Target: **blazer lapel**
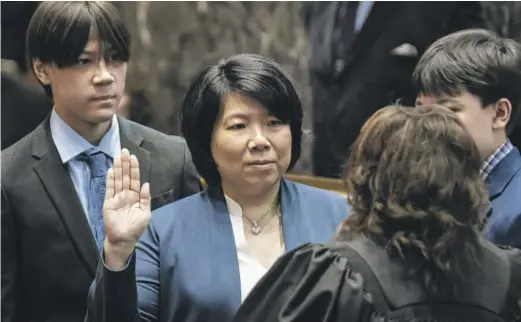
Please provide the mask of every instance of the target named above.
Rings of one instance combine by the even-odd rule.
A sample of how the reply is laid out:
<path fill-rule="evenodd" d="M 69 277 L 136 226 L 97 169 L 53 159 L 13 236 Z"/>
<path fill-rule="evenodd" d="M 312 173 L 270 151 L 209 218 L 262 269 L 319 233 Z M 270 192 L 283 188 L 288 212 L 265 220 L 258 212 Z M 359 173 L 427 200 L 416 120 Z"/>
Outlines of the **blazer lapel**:
<path fill-rule="evenodd" d="M 302 245 L 308 239 L 306 235 L 307 230 L 304 226 L 305 222 L 302 217 L 303 210 L 295 192 L 289 187 L 288 183 L 285 179 L 281 179 L 280 196 L 281 203 L 282 223 L 283 232 L 286 251 L 289 251 Z"/>
<path fill-rule="evenodd" d="M 130 152 L 136 156 L 139 162 L 140 172 L 140 180 L 142 184 L 149 182 L 150 176 L 150 152 L 142 147 L 143 142 L 143 138 L 141 134 L 137 131 L 137 127 L 134 126 L 131 122 L 120 117 L 118 117 L 118 122 L 120 129 L 120 139 L 122 148 L 127 148 Z"/>
<path fill-rule="evenodd" d="M 490 198 L 491 201 L 498 197 L 503 192 L 505 188 L 512 179 L 517 172 L 521 171 L 521 156 L 518 150 L 515 147 L 511 152 L 502 159 L 491 172 L 487 178 L 486 182 L 488 186 Z"/>
<path fill-rule="evenodd" d="M 41 134 L 36 136 L 32 150 L 33 157 L 37 159 L 34 169 L 41 181 L 51 201 L 54 205 L 65 227 L 74 247 L 87 267 L 91 275 L 94 276 L 96 267 L 98 260 L 98 255 L 95 241 L 90 228 L 87 218 L 77 194 L 68 170 L 67 165 L 63 164 L 52 139 L 49 122 L 49 117 L 40 127 Z"/>
<path fill-rule="evenodd" d="M 233 312 L 241 305 L 241 291 L 239 266 L 233 230 L 228 210 L 222 190 L 211 187 L 207 189 L 207 196 L 210 207 L 211 220 L 208 221 L 208 238 L 210 249 L 209 256 L 211 256 L 220 263 L 216 263 L 213 269 L 213 274 L 218 277 L 212 286 L 218 293 L 229 297 L 230 308 Z"/>

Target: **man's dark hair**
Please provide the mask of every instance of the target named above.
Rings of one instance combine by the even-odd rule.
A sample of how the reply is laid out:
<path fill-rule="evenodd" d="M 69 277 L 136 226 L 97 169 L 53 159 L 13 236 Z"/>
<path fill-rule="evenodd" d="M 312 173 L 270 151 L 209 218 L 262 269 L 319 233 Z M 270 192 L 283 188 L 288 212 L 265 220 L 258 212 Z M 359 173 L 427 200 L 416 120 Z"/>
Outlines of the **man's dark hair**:
<path fill-rule="evenodd" d="M 36 10 L 29 24 L 26 41 L 28 65 L 32 67 L 33 60 L 38 59 L 44 63 L 55 63 L 59 68 L 73 66 L 83 51 L 86 44 L 91 37 L 99 41 L 100 45 L 100 56 L 126 62 L 130 57 L 130 34 L 114 6 L 107 1 L 77 1 L 65 2 L 45 1 Z M 48 95 L 52 95 L 48 86 L 44 86 Z"/>
<path fill-rule="evenodd" d="M 302 123 L 303 115 L 302 104 L 291 79 L 274 61 L 258 55 L 248 54 L 242 54 L 229 57 L 207 68 L 198 75 L 185 97 L 181 111 L 181 125 L 182 131 L 192 155 L 193 162 L 200 174 L 209 185 L 220 185 L 221 178 L 211 152 L 211 145 L 213 130 L 226 96 L 232 93 L 237 93 L 253 99 L 269 110 L 269 112 L 283 122 L 289 124 L 292 136 L 291 159 L 288 171 L 292 168 L 301 156 Z"/>
<path fill-rule="evenodd" d="M 422 94 L 438 97 L 455 97 L 466 91 L 480 99 L 483 106 L 487 106 L 496 102 L 502 98 L 508 99 L 512 106 L 511 118 L 507 127 L 507 135 L 511 132 L 515 126 L 521 107 L 521 44 L 513 40 L 501 37 L 493 32 L 481 29 L 469 29 L 450 34 L 434 42 L 426 51 L 419 61 L 413 74 L 413 83 L 417 91 Z"/>

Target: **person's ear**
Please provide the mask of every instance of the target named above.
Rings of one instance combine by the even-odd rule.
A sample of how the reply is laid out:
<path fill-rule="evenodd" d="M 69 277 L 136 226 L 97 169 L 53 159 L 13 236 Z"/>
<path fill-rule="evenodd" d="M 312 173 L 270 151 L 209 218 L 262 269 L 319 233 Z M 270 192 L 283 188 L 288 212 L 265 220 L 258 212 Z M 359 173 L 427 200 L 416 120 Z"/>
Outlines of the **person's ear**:
<path fill-rule="evenodd" d="M 34 59 L 32 67 L 37 78 L 43 85 L 50 85 L 51 83 L 51 68 L 50 64 L 45 63 L 41 62 L 42 61 L 38 59 Z"/>
<path fill-rule="evenodd" d="M 512 105 L 509 100 L 505 98 L 500 98 L 494 105 L 494 117 L 492 125 L 493 125 L 493 129 L 506 129 L 511 117 L 512 109 Z"/>

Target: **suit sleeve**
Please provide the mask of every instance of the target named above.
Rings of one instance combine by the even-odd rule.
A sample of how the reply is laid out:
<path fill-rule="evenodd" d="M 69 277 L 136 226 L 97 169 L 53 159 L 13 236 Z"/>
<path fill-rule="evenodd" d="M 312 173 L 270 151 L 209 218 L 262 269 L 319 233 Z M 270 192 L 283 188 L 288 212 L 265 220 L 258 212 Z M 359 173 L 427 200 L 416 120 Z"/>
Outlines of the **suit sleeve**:
<path fill-rule="evenodd" d="M 363 281 L 361 275 L 352 271 L 345 257 L 340 257 L 325 246 L 308 244 L 288 253 L 281 257 L 254 288 L 239 309 L 233 322 L 324 322 L 357 321 L 363 304 Z"/>
<path fill-rule="evenodd" d="M 160 279 L 159 241 L 151 223 L 136 245 L 136 251 L 130 259 L 126 267 L 121 271 L 111 271 L 105 266 L 103 261 L 99 262 L 95 280 L 91 286 L 89 292 L 85 322 L 111 322 L 115 321 L 138 322 L 159 322 Z"/>
<path fill-rule="evenodd" d="M 18 270 L 17 255 L 18 255 L 16 238 L 17 234 L 13 211 L 12 210 L 6 193 L 3 186 L 1 189 L 1 261 L 2 265 L 1 272 L 1 321 L 10 322 L 14 322 L 15 320 L 17 308 L 17 288 Z"/>
<path fill-rule="evenodd" d="M 181 186 L 182 187 L 181 198 L 187 197 L 200 192 L 202 188 L 201 185 L 200 177 L 192 161 L 191 154 L 185 142 L 183 145 L 184 149 L 184 170 L 182 175 L 182 179 Z"/>

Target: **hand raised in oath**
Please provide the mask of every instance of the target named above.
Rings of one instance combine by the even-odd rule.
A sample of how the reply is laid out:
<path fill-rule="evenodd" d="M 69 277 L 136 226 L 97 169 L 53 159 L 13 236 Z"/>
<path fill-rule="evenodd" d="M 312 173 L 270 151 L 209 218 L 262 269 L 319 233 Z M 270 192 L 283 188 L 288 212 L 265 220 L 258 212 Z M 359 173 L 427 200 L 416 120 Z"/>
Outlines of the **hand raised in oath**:
<path fill-rule="evenodd" d="M 132 157 L 127 149 L 123 149 L 120 155 L 115 157 L 113 168 L 109 169 L 107 173 L 106 194 L 103 207 L 103 213 L 106 236 L 104 247 L 105 263 L 110 269 L 117 270 L 122 269 L 134 250 L 135 245 L 142 234 L 149 224 L 151 217 L 151 200 L 149 184 L 145 182 L 141 187 L 140 180 L 139 162 L 133 154 Z"/>

